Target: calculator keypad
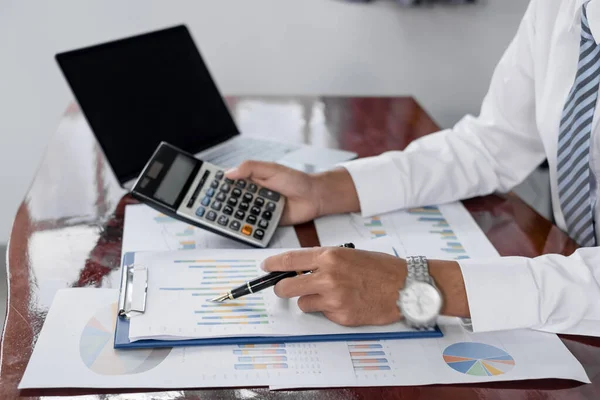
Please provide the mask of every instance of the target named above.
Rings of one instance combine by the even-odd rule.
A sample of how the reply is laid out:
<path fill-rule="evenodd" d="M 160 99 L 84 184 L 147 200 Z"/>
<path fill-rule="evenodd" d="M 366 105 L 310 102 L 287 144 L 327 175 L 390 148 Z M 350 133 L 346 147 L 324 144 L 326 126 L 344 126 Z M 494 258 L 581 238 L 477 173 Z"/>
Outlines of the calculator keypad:
<path fill-rule="evenodd" d="M 253 228 L 249 225 L 244 225 L 242 228 L 242 234 L 249 236 L 252 234 Z"/>
<path fill-rule="evenodd" d="M 208 213 L 206 215 L 206 219 L 210 221 L 215 221 L 217 217 L 217 213 L 216 212 L 211 210 L 212 211 L 208 211 Z"/>
<path fill-rule="evenodd" d="M 250 211 L 253 215 L 259 215 L 261 211 L 261 209 L 259 207 L 253 206 Z"/>
<path fill-rule="evenodd" d="M 281 196 L 279 193 L 269 190 L 265 188 L 261 188 L 259 191 L 259 195 L 275 202 L 279 200 Z"/>
<path fill-rule="evenodd" d="M 210 165 L 204 173 L 205 184 L 203 189 L 196 190 L 198 198 L 190 199 L 188 205 L 189 213 L 197 219 L 206 221 L 207 224 L 229 231 L 232 235 L 243 236 L 255 242 L 263 241 L 271 231 L 275 229 L 276 223 L 270 223 L 276 214 L 278 217 L 284 204 L 277 204 L 282 197 L 279 193 L 260 187 L 254 183 L 244 180 L 234 180 L 226 178 L 223 171 L 214 169 Z"/>

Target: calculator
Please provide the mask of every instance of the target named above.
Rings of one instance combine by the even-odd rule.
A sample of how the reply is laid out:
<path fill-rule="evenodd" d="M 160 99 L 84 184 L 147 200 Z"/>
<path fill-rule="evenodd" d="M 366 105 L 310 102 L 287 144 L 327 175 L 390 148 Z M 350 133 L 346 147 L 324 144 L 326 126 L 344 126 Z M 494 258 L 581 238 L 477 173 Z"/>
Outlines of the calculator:
<path fill-rule="evenodd" d="M 285 205 L 285 197 L 279 193 L 260 186 L 248 180 L 232 180 L 224 177 L 224 169 L 197 158 L 192 155 L 165 142 L 161 142 L 137 179 L 131 191 L 133 197 L 161 212 L 176 219 L 252 246 L 262 248 L 267 247 L 277 227 Z"/>

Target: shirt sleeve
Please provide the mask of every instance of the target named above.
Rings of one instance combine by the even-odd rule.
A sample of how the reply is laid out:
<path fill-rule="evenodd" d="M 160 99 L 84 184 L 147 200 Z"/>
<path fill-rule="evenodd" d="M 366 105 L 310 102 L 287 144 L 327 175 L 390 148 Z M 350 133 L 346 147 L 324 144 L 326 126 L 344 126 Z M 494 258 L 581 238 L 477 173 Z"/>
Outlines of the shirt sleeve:
<path fill-rule="evenodd" d="M 523 180 L 545 157 L 535 120 L 534 66 L 535 12 L 537 0 L 532 0 L 516 35 L 501 59 L 495 71 L 479 117 L 467 116 L 452 128 L 416 140 L 406 150 L 385 153 L 380 156 L 353 161 L 344 165 L 353 178 L 360 201 L 362 214 L 366 216 L 404 208 L 448 202 L 498 191 L 507 191 Z M 476 332 L 523 328 L 530 328 L 549 332 L 600 336 L 600 247 L 580 249 L 570 256 L 544 255 L 536 258 L 512 257 L 460 261 L 471 313 L 470 327 Z"/>
<path fill-rule="evenodd" d="M 362 214 L 366 216 L 398 209 L 431 204 L 439 204 L 487 194 L 497 191 L 508 191 L 526 178 L 545 158 L 544 148 L 536 126 L 535 109 L 535 92 L 533 75 L 534 5 L 538 0 L 533 0 L 525 14 L 517 33 L 496 68 L 487 94 L 483 102 L 479 117 L 466 116 L 452 128 L 423 137 L 413 142 L 403 151 L 388 152 L 376 157 L 362 159 L 343 164 L 353 178 L 358 194 Z"/>
<path fill-rule="evenodd" d="M 569 257 L 554 254 L 544 255 L 536 258 L 514 257 L 507 257 L 484 260 L 461 260 L 460 264 L 465 284 L 471 315 L 472 331 L 477 332 L 511 329 L 528 328 L 550 332 L 594 336 L 600 336 L 600 247 L 579 249 Z"/>

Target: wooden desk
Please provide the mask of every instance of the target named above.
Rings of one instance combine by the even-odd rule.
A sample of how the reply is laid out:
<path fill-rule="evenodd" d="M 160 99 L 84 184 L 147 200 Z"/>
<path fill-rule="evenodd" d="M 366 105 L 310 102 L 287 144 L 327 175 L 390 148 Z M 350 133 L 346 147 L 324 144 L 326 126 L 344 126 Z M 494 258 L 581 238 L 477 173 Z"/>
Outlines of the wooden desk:
<path fill-rule="evenodd" d="M 74 107 L 68 110 L 49 146 L 31 187 L 19 209 L 13 226 L 8 252 L 10 289 L 7 320 L 1 348 L 0 399 L 8 399 L 20 396 L 45 397 L 55 395 L 98 394 L 87 398 L 107 399 L 121 390 L 33 390 L 19 392 L 17 388 L 55 293 L 60 288 L 85 286 L 100 287 L 106 285 L 106 276 L 119 268 L 124 210 L 125 205 L 134 202 L 116 183 L 104 158 L 79 111 Z M 256 136 L 277 134 L 281 139 L 353 150 L 363 157 L 391 149 L 403 149 L 411 140 L 438 130 L 437 126 L 418 104 L 411 98 L 244 98 L 227 99 L 232 111 L 245 134 Z M 564 342 L 585 367 L 594 383 L 587 385 L 569 381 L 551 380 L 474 385 L 380 388 L 365 388 L 272 392 L 262 388 L 245 391 L 226 389 L 155 392 L 148 398 L 249 398 L 255 395 L 259 398 L 283 397 L 304 399 L 316 397 L 370 399 L 463 399 L 486 398 L 532 399 L 545 398 L 600 399 L 600 339 L 565 337 Z M 570 254 L 577 247 L 561 231 L 536 213 L 516 197 L 508 194 L 467 200 L 465 204 L 483 230 L 502 255 L 536 256 L 548 252 Z M 297 227 L 303 246 L 318 244 L 313 223 Z"/>

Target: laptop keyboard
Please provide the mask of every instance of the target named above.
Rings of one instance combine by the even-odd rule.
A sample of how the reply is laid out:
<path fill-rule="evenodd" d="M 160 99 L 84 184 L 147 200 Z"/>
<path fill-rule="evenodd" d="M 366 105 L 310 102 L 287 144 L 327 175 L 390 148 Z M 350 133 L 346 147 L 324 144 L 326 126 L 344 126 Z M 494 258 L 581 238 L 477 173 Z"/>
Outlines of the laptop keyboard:
<path fill-rule="evenodd" d="M 286 154 L 292 151 L 297 150 L 300 146 L 292 144 L 272 142 L 249 138 L 239 138 L 216 150 L 212 151 L 200 157 L 208 162 L 226 168 L 230 168 L 238 165 L 244 161 L 249 160 L 270 161 L 274 162 L 280 159 Z"/>

